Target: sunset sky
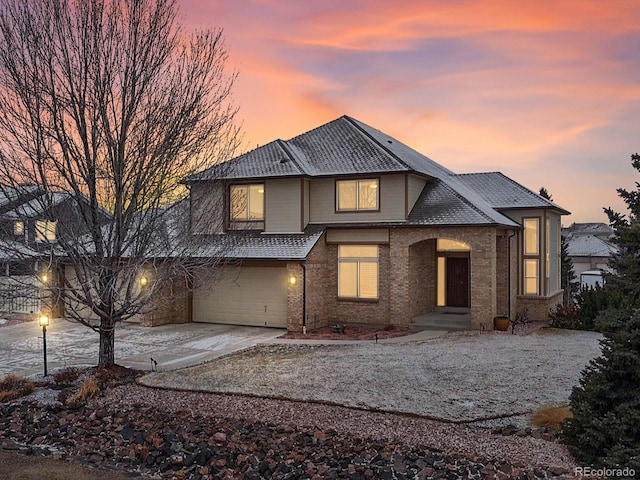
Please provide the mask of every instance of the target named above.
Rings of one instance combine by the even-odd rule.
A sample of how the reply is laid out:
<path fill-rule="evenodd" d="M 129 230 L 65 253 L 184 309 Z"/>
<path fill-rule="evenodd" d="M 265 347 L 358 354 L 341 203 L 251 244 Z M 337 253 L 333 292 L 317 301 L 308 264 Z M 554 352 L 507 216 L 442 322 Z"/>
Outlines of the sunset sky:
<path fill-rule="evenodd" d="M 572 212 L 562 223 L 606 221 L 602 206 L 625 210 L 614 189 L 621 187 L 633 189 L 640 177 L 630 164 L 630 154 L 640 151 L 640 3 L 636 0 L 623 1 L 577 0 L 550 1 L 418 0 L 334 0 L 312 1 L 276 0 L 179 0 L 183 20 L 188 29 L 223 27 L 230 52 L 229 67 L 239 72 L 235 93 L 248 149 L 278 138 L 287 139 L 346 114 L 387 133 L 456 172 L 500 171 L 534 191 L 544 185 L 558 204 Z"/>

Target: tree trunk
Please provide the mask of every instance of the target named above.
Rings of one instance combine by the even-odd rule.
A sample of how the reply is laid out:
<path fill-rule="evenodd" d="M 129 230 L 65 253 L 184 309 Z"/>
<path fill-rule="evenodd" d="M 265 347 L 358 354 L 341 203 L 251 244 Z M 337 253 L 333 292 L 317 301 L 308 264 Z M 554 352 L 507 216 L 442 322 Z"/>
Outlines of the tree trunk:
<path fill-rule="evenodd" d="M 98 367 L 103 368 L 113 366 L 115 363 L 114 347 L 115 343 L 115 326 L 106 324 L 102 320 L 99 333 L 100 334 L 99 349 L 99 360 Z"/>

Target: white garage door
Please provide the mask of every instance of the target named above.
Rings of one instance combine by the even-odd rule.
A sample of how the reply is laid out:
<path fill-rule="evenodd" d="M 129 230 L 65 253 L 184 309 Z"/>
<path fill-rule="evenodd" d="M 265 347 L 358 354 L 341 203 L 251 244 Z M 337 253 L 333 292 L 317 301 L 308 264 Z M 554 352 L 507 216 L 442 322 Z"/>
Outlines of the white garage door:
<path fill-rule="evenodd" d="M 239 325 L 287 327 L 287 269 L 282 267 L 241 267 L 239 268 L 229 268 L 224 271 L 221 279 L 215 281 L 211 287 L 206 286 L 195 289 L 193 296 L 193 322 L 219 323 Z"/>

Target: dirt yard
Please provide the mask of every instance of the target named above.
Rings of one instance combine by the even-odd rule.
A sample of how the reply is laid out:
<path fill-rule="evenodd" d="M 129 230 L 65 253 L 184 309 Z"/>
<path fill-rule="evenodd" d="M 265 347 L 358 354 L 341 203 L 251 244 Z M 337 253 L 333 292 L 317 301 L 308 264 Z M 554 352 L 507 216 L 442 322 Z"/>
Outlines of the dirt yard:
<path fill-rule="evenodd" d="M 111 472 L 84 467 L 78 464 L 46 457 L 41 457 L 27 456 L 22 454 L 0 451 L 0 478 L 4 480 L 34 480 L 38 479 L 47 480 L 94 480 L 99 477 L 102 480 L 125 480 L 129 478 L 128 476 Z"/>

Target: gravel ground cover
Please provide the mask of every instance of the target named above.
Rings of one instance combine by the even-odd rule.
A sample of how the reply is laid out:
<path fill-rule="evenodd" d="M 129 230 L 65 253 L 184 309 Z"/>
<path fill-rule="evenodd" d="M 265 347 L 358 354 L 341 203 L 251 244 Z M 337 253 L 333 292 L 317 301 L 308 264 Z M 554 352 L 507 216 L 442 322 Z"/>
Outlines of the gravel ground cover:
<path fill-rule="evenodd" d="M 452 422 L 471 422 L 503 417 L 526 418 L 525 414 L 544 406 L 565 404 L 585 365 L 600 352 L 599 341 L 601 337 L 598 333 L 543 329 L 527 335 L 516 335 L 492 333 L 476 334 L 465 332 L 416 343 L 412 342 L 397 344 L 304 345 L 278 344 L 264 345 L 209 363 L 175 372 L 158 372 L 147 375 L 139 381 L 147 386 L 250 395 L 306 401 L 316 401 L 374 410 L 409 413 Z"/>
<path fill-rule="evenodd" d="M 205 393 L 167 391 L 126 384 L 108 388 L 103 396 L 77 408 L 66 408 L 59 404 L 44 404 L 25 401 L 0 405 L 0 450 L 7 449 L 28 455 L 47 456 L 107 470 L 124 472 L 149 478 L 179 480 L 248 479 L 283 479 L 306 478 L 314 480 L 345 478 L 356 480 L 375 479 L 502 479 L 567 478 L 575 464 L 564 447 L 556 442 L 529 437 L 493 435 L 486 430 L 390 413 L 370 412 L 328 405 Z"/>

